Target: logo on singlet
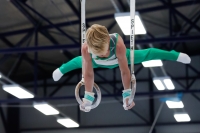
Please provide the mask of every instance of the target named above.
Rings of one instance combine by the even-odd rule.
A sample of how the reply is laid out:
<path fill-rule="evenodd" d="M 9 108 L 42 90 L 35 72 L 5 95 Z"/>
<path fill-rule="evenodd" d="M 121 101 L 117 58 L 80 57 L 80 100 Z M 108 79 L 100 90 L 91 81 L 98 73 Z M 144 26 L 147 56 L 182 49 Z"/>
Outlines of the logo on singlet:
<path fill-rule="evenodd" d="M 111 51 L 115 48 L 113 46 L 110 51 Z"/>
<path fill-rule="evenodd" d="M 110 58 L 105 61 L 109 61 L 117 59 L 117 57 L 113 57 L 115 58 Z"/>
<path fill-rule="evenodd" d="M 97 57 L 96 56 L 95 60 L 99 60 L 101 58 Z"/>

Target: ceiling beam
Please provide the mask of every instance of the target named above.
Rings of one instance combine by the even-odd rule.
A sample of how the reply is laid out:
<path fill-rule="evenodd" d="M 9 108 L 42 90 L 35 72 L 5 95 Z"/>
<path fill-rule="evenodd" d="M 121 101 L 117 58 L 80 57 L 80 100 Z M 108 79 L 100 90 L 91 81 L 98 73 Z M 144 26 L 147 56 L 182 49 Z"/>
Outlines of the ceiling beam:
<path fill-rule="evenodd" d="M 55 50 L 61 50 L 65 49 L 67 50 L 72 49 L 79 48 L 81 47 L 75 44 L 63 44 L 65 45 L 51 46 L 45 46 L 31 47 L 27 47 L 11 49 L 1 49 L 0 52 L 2 54 L 12 54 L 17 53 L 34 52 L 38 51 Z M 161 38 L 145 39 L 139 39 L 135 40 L 135 43 L 138 44 L 143 44 L 158 43 L 162 43 L 179 42 L 193 42 L 198 41 L 200 40 L 200 36 L 183 36 L 179 37 L 165 37 Z M 129 45 L 130 41 L 126 41 L 124 42 L 128 47 Z"/>
<path fill-rule="evenodd" d="M 40 97 L 29 99 L 19 99 L 15 98 L 9 99 L 1 99 L 0 102 L 1 104 L 10 103 L 24 103 L 36 101 L 50 101 L 61 100 L 72 99 L 76 100 L 73 94 L 72 96 L 68 96 L 52 97 Z M 137 98 L 138 97 L 150 96 L 148 97 L 156 96 L 161 96 L 165 97 L 167 95 L 174 95 L 178 93 L 188 94 L 195 93 L 200 93 L 200 92 L 199 88 L 195 88 L 197 89 L 189 90 L 178 90 L 162 91 L 146 92 L 138 92 L 134 95 L 136 95 L 135 101 Z M 106 99 L 104 98 L 118 97 L 116 96 L 121 97 L 121 93 L 119 94 L 106 94 L 104 95 L 103 93 L 102 98 Z M 83 97 L 82 95 L 81 97 Z"/>
<path fill-rule="evenodd" d="M 156 11 L 164 10 L 168 9 L 168 7 L 164 5 L 160 5 L 162 6 L 149 7 L 151 8 L 138 9 L 137 11 L 141 13 L 140 14 L 153 12 Z M 30 31 L 34 30 L 34 28 L 29 28 L 25 29 L 17 30 L 14 31 L 2 33 L 0 33 L 0 37 L 3 37 L 15 35 L 26 33 Z M 109 15 L 104 15 L 90 18 L 86 19 L 86 22 L 90 22 L 95 21 L 109 19 L 114 19 L 114 14 L 107 14 Z M 179 7 L 188 6 L 193 4 L 193 1 L 184 1 L 186 2 L 172 3 L 173 7 L 177 8 Z M 71 24 L 79 24 L 79 20 L 74 20 L 76 21 L 67 22 L 57 23 L 53 25 L 60 27 L 67 26 L 71 26 Z M 55 28 L 51 25 L 46 25 L 48 26 L 43 26 L 38 29 L 39 31 L 41 30 Z M 196 1 L 196 4 L 200 4 L 200 1 Z"/>

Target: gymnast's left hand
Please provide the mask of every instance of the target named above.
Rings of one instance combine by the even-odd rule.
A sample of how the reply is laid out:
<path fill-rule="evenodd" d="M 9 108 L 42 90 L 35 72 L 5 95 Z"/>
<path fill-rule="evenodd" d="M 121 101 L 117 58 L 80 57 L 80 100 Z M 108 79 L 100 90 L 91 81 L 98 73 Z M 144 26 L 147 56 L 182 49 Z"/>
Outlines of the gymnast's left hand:
<path fill-rule="evenodd" d="M 84 112 L 90 112 L 91 108 L 90 108 L 92 104 L 92 102 L 84 98 L 83 99 L 83 104 L 81 105 L 79 105 L 80 110 Z"/>
<path fill-rule="evenodd" d="M 129 98 L 128 98 L 126 99 L 125 100 L 123 104 L 124 110 L 129 110 L 135 106 L 135 102 L 133 100 L 131 104 L 129 104 Z"/>
<path fill-rule="evenodd" d="M 132 90 L 130 89 L 126 89 L 125 90 L 124 89 L 122 94 L 123 98 L 123 106 L 125 110 L 128 110 L 135 106 L 135 104 L 133 100 L 130 104 L 129 101 L 129 100 Z"/>
<path fill-rule="evenodd" d="M 95 98 L 94 95 L 96 94 L 92 92 L 85 91 L 85 95 L 84 96 L 82 105 L 79 106 L 81 111 L 88 112 L 90 112 L 91 108 L 91 106 Z"/>

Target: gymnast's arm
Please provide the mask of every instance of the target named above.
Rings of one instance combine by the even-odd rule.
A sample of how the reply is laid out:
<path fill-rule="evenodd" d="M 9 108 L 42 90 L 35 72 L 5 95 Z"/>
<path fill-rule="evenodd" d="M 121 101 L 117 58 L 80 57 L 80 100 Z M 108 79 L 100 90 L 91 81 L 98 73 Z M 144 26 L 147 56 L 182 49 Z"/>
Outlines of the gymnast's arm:
<path fill-rule="evenodd" d="M 126 56 L 126 48 L 122 38 L 119 35 L 118 40 L 116 47 L 116 55 L 118 59 L 120 71 L 121 71 L 121 75 L 124 88 L 125 89 L 130 89 L 130 80 L 131 82 L 130 78 L 131 80 L 130 71 L 128 66 L 128 62 Z"/>
<path fill-rule="evenodd" d="M 86 43 L 84 43 L 81 49 L 82 55 L 82 61 L 83 59 L 82 63 L 83 62 L 82 64 L 83 72 L 85 87 L 85 91 L 90 92 L 94 91 L 93 90 L 94 76 L 94 75 L 92 63 L 92 60 L 90 54 L 88 52 L 88 47 Z"/>

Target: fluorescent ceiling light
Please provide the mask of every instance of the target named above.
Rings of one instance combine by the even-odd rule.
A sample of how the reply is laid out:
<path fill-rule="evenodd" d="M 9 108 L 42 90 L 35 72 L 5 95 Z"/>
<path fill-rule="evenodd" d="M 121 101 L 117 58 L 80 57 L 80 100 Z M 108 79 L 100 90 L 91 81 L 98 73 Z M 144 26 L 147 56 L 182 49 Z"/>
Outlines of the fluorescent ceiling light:
<path fill-rule="evenodd" d="M 153 81 L 153 82 L 159 91 L 160 90 L 165 90 L 165 88 L 161 81 L 162 80 L 156 79 L 154 80 Z"/>
<path fill-rule="evenodd" d="M 174 90 L 175 88 L 170 78 L 165 79 L 163 80 L 165 84 L 165 86 L 166 86 L 168 90 Z"/>
<path fill-rule="evenodd" d="M 164 77 L 157 77 L 153 78 L 153 81 L 158 90 L 165 90 L 167 87 L 168 90 L 172 90 L 175 89 L 175 88 L 170 78 L 171 77 L 166 76 Z"/>
<path fill-rule="evenodd" d="M 45 102 L 38 103 L 34 102 L 34 106 L 33 104 L 34 108 L 35 108 L 41 112 L 46 115 L 55 115 L 59 114 L 59 111 L 54 108 L 47 103 Z"/>
<path fill-rule="evenodd" d="M 2 77 L 1 73 L 0 75 L 0 79 Z"/>
<path fill-rule="evenodd" d="M 21 87 L 22 86 L 16 85 L 3 85 L 3 90 L 11 94 L 12 95 L 13 95 L 19 98 L 19 99 L 34 98 L 34 95 L 29 92 Z"/>
<path fill-rule="evenodd" d="M 130 20 L 130 12 L 126 12 L 122 13 L 115 13 L 115 18 L 119 26 L 124 34 L 125 35 L 130 35 L 131 26 L 129 25 L 131 25 Z M 138 12 L 135 12 L 135 33 L 136 35 L 141 34 L 146 34 L 146 31 L 141 19 Z"/>
<path fill-rule="evenodd" d="M 166 101 L 167 106 L 170 108 L 183 108 L 184 106 L 182 101 Z"/>
<path fill-rule="evenodd" d="M 145 67 L 156 67 L 163 66 L 163 64 L 161 60 L 149 60 L 151 61 L 146 61 L 142 62 L 142 65 Z"/>
<path fill-rule="evenodd" d="M 175 115 L 174 113 L 174 118 L 175 118 L 177 122 L 187 122 L 191 120 L 188 114 L 186 113 L 176 113 Z"/>
<path fill-rule="evenodd" d="M 57 119 L 57 122 L 64 126 L 68 128 L 79 127 L 79 124 L 69 118 L 61 118 Z"/>

